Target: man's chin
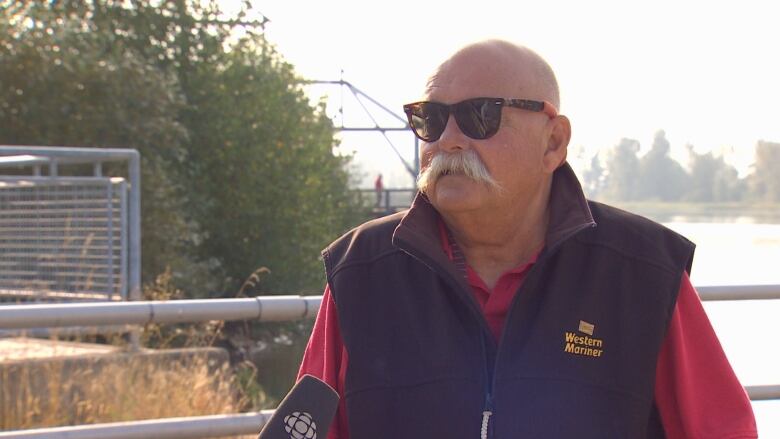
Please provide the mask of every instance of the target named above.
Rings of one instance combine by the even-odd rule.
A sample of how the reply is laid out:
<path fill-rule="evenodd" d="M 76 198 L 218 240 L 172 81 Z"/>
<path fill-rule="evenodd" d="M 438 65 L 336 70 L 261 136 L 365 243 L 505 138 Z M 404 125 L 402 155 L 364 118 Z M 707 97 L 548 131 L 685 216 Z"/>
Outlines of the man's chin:
<path fill-rule="evenodd" d="M 470 179 L 470 184 L 456 184 L 440 178 L 426 194 L 431 203 L 437 210 L 445 212 L 452 212 L 473 210 L 478 209 L 482 204 L 485 193 L 486 187 Z"/>

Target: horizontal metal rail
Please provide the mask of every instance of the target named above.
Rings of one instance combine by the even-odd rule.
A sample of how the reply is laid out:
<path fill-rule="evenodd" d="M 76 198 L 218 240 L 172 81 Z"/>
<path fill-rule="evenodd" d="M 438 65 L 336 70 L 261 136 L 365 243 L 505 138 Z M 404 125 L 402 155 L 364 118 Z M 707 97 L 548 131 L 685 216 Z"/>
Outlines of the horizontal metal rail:
<path fill-rule="evenodd" d="M 55 243 L 62 243 L 64 240 L 68 242 L 56 248 L 57 251 L 64 250 L 105 251 L 111 248 L 107 245 L 98 245 L 98 243 L 103 244 L 107 244 L 109 240 L 102 238 L 95 238 L 90 240 L 88 245 L 83 244 L 88 240 L 84 237 L 50 237 L 40 236 L 35 238 L 43 244 L 32 244 L 13 242 L 9 242 L 13 240 L 0 238 L 0 243 L 9 243 L 4 245 L 4 247 L 12 250 L 23 249 L 36 249 L 38 248 L 51 250 L 53 246 L 42 242 L 47 241 L 55 241 Z M 121 242 L 121 239 L 112 239 L 110 243 L 115 244 Z"/>
<path fill-rule="evenodd" d="M 7 289 L 16 290 L 27 287 L 46 288 L 44 293 L 55 289 L 59 286 L 61 290 L 77 293 L 88 292 L 86 293 L 100 292 L 99 287 L 104 288 L 109 286 L 116 285 L 116 282 L 110 283 L 103 281 L 97 281 L 87 276 L 79 277 L 70 277 L 66 280 L 71 284 L 69 288 L 63 288 L 60 281 L 54 280 L 26 279 L 19 279 L 15 277 L 10 278 L 4 274 L 0 278 L 8 284 L 0 286 L 0 289 Z M 105 291 L 103 291 L 103 297 L 105 297 Z"/>
<path fill-rule="evenodd" d="M 105 194 L 105 188 L 101 187 L 92 191 L 81 190 L 81 198 L 79 198 L 79 205 L 85 206 L 86 205 L 106 206 L 106 200 L 102 198 L 97 197 Z M 45 199 L 32 201 L 28 200 L 10 199 L 7 205 L 16 207 L 21 206 L 27 206 L 25 207 L 45 205 L 46 206 L 61 206 L 65 207 L 70 206 L 61 200 L 49 200 Z M 86 198 L 86 194 L 94 195 L 96 198 Z"/>
<path fill-rule="evenodd" d="M 0 438 L 49 439 L 76 438 L 81 439 L 176 439 L 218 437 L 241 435 L 257 435 L 273 413 L 273 410 L 264 410 L 256 413 L 247 413 L 179 418 L 167 418 L 150 420 L 49 428 L 0 432 Z"/>
<path fill-rule="evenodd" d="M 107 297 L 105 292 L 95 292 L 82 290 L 78 292 L 57 290 L 26 289 L 22 288 L 16 289 L 0 288 L 0 301 L 4 298 L 9 298 L 13 300 L 14 298 L 31 299 L 63 299 L 69 301 L 79 300 L 88 301 L 122 300 L 121 296 L 117 294 Z M 0 303 L 0 307 L 5 306 L 10 306 L 10 304 L 6 305 Z M 41 284 L 45 286 L 49 284 Z"/>
<path fill-rule="evenodd" d="M 757 385 L 755 386 L 745 386 L 745 389 L 751 401 L 766 400 L 775 400 L 780 399 L 780 385 Z"/>
<path fill-rule="evenodd" d="M 54 274 L 57 278 L 77 279 L 98 278 L 107 278 L 112 276 L 106 273 L 78 272 L 74 273 L 63 272 Z M 2 275 L 5 277 L 27 277 L 26 281 L 37 281 L 37 278 L 41 276 L 40 272 L 28 270 L 3 270 Z"/>
<path fill-rule="evenodd" d="M 0 432 L 0 439 L 16 438 L 33 439 L 54 439 L 67 438 L 90 439 L 144 439 L 152 437 L 162 439 L 221 437 L 233 435 L 250 435 L 257 434 L 273 414 L 275 410 L 263 410 L 257 413 L 250 413 L 174 418 L 74 426 Z M 751 400 L 780 399 L 780 386 L 747 386 L 746 390 Z"/>
<path fill-rule="evenodd" d="M 116 254 L 107 257 L 99 254 L 97 255 L 83 254 L 81 249 L 67 248 L 65 249 L 56 249 L 56 252 L 40 254 L 36 254 L 32 256 L 28 253 L 5 251 L 1 254 L 6 257 L 11 258 L 26 258 L 38 261 L 58 261 L 94 259 L 102 260 L 107 259 L 119 259 L 122 255 Z"/>
<path fill-rule="evenodd" d="M 780 285 L 772 284 L 764 285 L 735 285 L 713 286 L 697 286 L 696 289 L 702 301 L 725 301 L 748 300 L 761 300 L 780 299 Z"/>
<path fill-rule="evenodd" d="M 256 319 L 262 321 L 281 321 L 315 317 L 323 297 L 317 295 L 299 296 L 269 296 L 249 298 L 74 304 L 14 305 L 0 306 L 0 328 L 15 329 L 43 327 L 98 326 L 104 325 L 160 323 Z M 256 413 L 251 413 L 163 419 L 0 432 L 0 439 L 11 438 L 34 438 L 38 439 L 65 438 L 89 439 L 93 438 L 128 439 L 153 437 L 158 438 L 190 438 L 256 434 L 272 414 L 272 409 Z M 780 285 L 755 285 L 749 286 L 697 287 L 703 300 L 751 300 L 780 299 Z M 780 399 L 780 385 L 763 385 L 759 386 L 746 386 L 745 390 L 752 401 Z"/>
<path fill-rule="evenodd" d="M 290 295 L 286 296 L 266 296 L 246 298 L 156 301 L 139 301 L 115 303 L 44 304 L 0 305 L 0 329 L 20 329 L 42 327 L 92 326 L 103 325 L 190 322 L 217 320 L 239 320 L 254 319 L 262 321 L 281 321 L 315 317 L 321 301 L 320 295 L 303 296 Z M 753 300 L 780 299 L 780 285 L 750 285 L 746 286 L 708 286 L 697 288 L 703 300 Z"/>
<path fill-rule="evenodd" d="M 28 146 L 9 145 L 0 145 L 0 155 L 6 156 L 35 154 L 36 155 L 44 155 L 55 157 L 57 161 L 72 163 L 90 163 L 98 159 L 108 161 L 112 161 L 120 159 L 130 160 L 139 158 L 138 151 L 127 149 L 97 148 L 79 147 Z"/>
<path fill-rule="evenodd" d="M 29 304 L 0 306 L 0 329 L 19 329 L 43 327 L 94 326 L 124 324 L 132 324 L 194 322 L 217 320 L 236 320 L 285 321 L 315 317 L 321 301 L 322 296 L 268 296 L 249 298 L 154 301 L 138 301 L 114 303 L 108 302 L 68 304 Z"/>
<path fill-rule="evenodd" d="M 0 260 L 0 266 L 7 267 L 22 267 L 34 264 L 36 268 L 43 267 L 66 267 L 101 270 L 106 270 L 106 264 L 92 264 L 82 261 L 70 262 L 47 260 L 36 258 L 34 262 L 26 261 L 4 261 Z M 87 276 L 85 274 L 81 273 L 76 274 L 74 273 L 69 275 Z M 33 272 L 30 274 L 40 276 L 39 272 Z M 106 259 L 118 259 L 118 256 L 114 256 Z M 117 271 L 120 269 L 111 267 L 111 270 Z M 18 272 L 24 274 L 29 272 L 23 271 Z"/>

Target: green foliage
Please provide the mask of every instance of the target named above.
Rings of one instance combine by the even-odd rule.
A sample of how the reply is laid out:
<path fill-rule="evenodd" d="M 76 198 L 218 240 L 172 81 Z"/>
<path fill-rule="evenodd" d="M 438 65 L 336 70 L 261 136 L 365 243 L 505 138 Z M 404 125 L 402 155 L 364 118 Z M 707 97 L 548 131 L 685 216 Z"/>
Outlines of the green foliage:
<path fill-rule="evenodd" d="M 318 252 L 326 243 L 362 218 L 360 208 L 347 189 L 349 158 L 334 155 L 333 127 L 321 107 L 310 107 L 292 68 L 262 36 L 262 22 L 247 19 L 252 11 L 246 5 L 236 17 L 225 18 L 214 2 L 204 5 L 196 1 L 94 0 L 83 2 L 18 2 L 3 4 L 0 21 L 0 143 L 138 148 L 142 155 L 143 276 L 147 283 L 171 266 L 174 281 L 192 297 L 218 291 L 236 292 L 244 278 L 262 265 L 271 271 L 252 293 L 273 291 L 281 293 L 321 288 L 324 281 Z"/>
<path fill-rule="evenodd" d="M 716 157 L 710 152 L 703 154 L 697 154 L 689 144 L 690 163 L 690 183 L 686 199 L 690 201 L 701 202 L 728 202 L 741 200 L 745 194 L 745 182 L 739 179 L 735 168 L 725 163 L 723 157 Z"/>
<path fill-rule="evenodd" d="M 689 161 L 687 170 L 669 156 L 670 146 L 663 131 L 657 131 L 651 150 L 639 157 L 640 143 L 632 139 L 623 139 L 609 153 L 603 165 L 600 153 L 594 156 L 589 167 L 584 173 L 584 186 L 589 197 L 618 203 L 633 202 L 685 202 L 708 203 L 759 202 L 780 202 L 780 178 L 774 169 L 780 160 L 780 144 L 760 141 L 756 145 L 754 172 L 746 177 L 740 178 L 736 169 L 727 163 L 722 156 L 715 156 L 712 152 L 697 154 L 689 144 Z"/>
<path fill-rule="evenodd" d="M 774 202 L 780 202 L 780 172 L 777 171 L 777 167 L 780 162 L 780 143 L 776 143 L 765 141 L 759 141 L 756 146 L 755 155 L 754 172 L 751 177 L 750 185 L 755 199 L 759 201 Z"/>
<path fill-rule="evenodd" d="M 25 9 L 5 9 L 0 21 L 7 32 L 0 32 L 0 129 L 0 142 L 8 144 L 119 147 L 137 148 L 142 153 L 142 245 L 144 249 L 143 268 L 146 280 L 152 279 L 168 265 L 179 267 L 192 263 L 182 256 L 181 242 L 186 241 L 188 230 L 177 195 L 178 189 L 175 177 L 166 171 L 171 162 L 182 156 L 188 131 L 176 119 L 184 103 L 174 74 L 147 62 L 141 54 L 133 50 L 110 34 L 90 31 L 82 21 L 63 16 L 63 11 L 51 10 L 33 2 Z"/>
<path fill-rule="evenodd" d="M 639 159 L 639 178 L 637 195 L 638 199 L 647 200 L 655 200 L 667 202 L 679 200 L 688 186 L 688 176 L 680 164 L 670 157 L 670 145 L 662 129 L 655 134 L 654 141 L 650 151 Z"/>
<path fill-rule="evenodd" d="M 590 166 L 584 171 L 583 180 L 583 188 L 587 194 L 597 194 L 602 192 L 605 183 L 604 176 L 604 171 L 598 154 L 594 154 L 590 162 Z"/>
<path fill-rule="evenodd" d="M 613 148 L 611 159 L 608 163 L 607 168 L 607 175 L 605 184 L 606 192 L 604 195 L 608 200 L 625 201 L 634 199 L 638 193 L 639 177 L 639 162 L 637 155 L 640 148 L 639 142 L 633 139 L 624 138 Z"/>
<path fill-rule="evenodd" d="M 295 85 L 293 70 L 265 45 L 259 50 L 250 48 L 257 40 L 241 40 L 234 51 L 227 53 L 219 66 L 204 66 L 189 78 L 193 87 L 192 101 L 198 110 L 185 115 L 193 139 L 184 170 L 191 185 L 190 208 L 196 215 L 205 231 L 200 256 L 223 255 L 215 267 L 226 281 L 223 289 L 235 291 L 245 277 L 262 264 L 270 270 L 260 291 L 293 291 L 304 288 L 320 288 L 323 282 L 318 250 L 356 218 L 349 217 L 356 207 L 347 190 L 346 160 L 333 155 L 333 127 L 321 108 L 313 111 L 300 89 Z"/>

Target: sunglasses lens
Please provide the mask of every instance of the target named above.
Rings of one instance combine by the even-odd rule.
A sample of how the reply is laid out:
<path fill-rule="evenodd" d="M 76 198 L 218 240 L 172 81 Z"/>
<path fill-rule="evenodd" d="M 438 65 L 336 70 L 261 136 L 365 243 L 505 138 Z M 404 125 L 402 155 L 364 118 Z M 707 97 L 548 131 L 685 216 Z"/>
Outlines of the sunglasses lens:
<path fill-rule="evenodd" d="M 441 135 L 446 125 L 449 116 L 447 106 L 439 103 L 431 102 L 423 102 L 410 105 L 405 108 L 408 118 L 410 126 L 418 137 L 423 141 L 430 142 L 437 140 Z"/>
<path fill-rule="evenodd" d="M 455 105 L 455 118 L 461 131 L 466 135 L 474 139 L 485 139 L 495 135 L 499 128 L 501 117 L 502 104 L 494 99 L 477 98 L 464 101 Z"/>
<path fill-rule="evenodd" d="M 438 140 L 444 131 L 449 118 L 451 107 L 459 128 L 467 136 L 474 139 L 486 139 L 496 134 L 500 125 L 503 101 L 493 98 L 476 98 L 463 101 L 451 106 L 436 102 L 420 102 L 404 106 L 410 126 L 419 139 L 428 142 L 432 142 Z"/>

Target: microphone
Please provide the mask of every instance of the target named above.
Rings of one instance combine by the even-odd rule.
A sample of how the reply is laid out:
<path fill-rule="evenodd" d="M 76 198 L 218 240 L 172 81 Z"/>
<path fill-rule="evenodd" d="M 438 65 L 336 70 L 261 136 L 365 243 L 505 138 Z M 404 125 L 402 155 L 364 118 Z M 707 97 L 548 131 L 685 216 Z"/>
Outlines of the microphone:
<path fill-rule="evenodd" d="M 311 375 L 304 375 L 293 387 L 278 406 L 274 413 L 265 424 L 257 439 L 325 439 L 338 406 L 339 396 L 335 390 L 323 381 Z"/>

